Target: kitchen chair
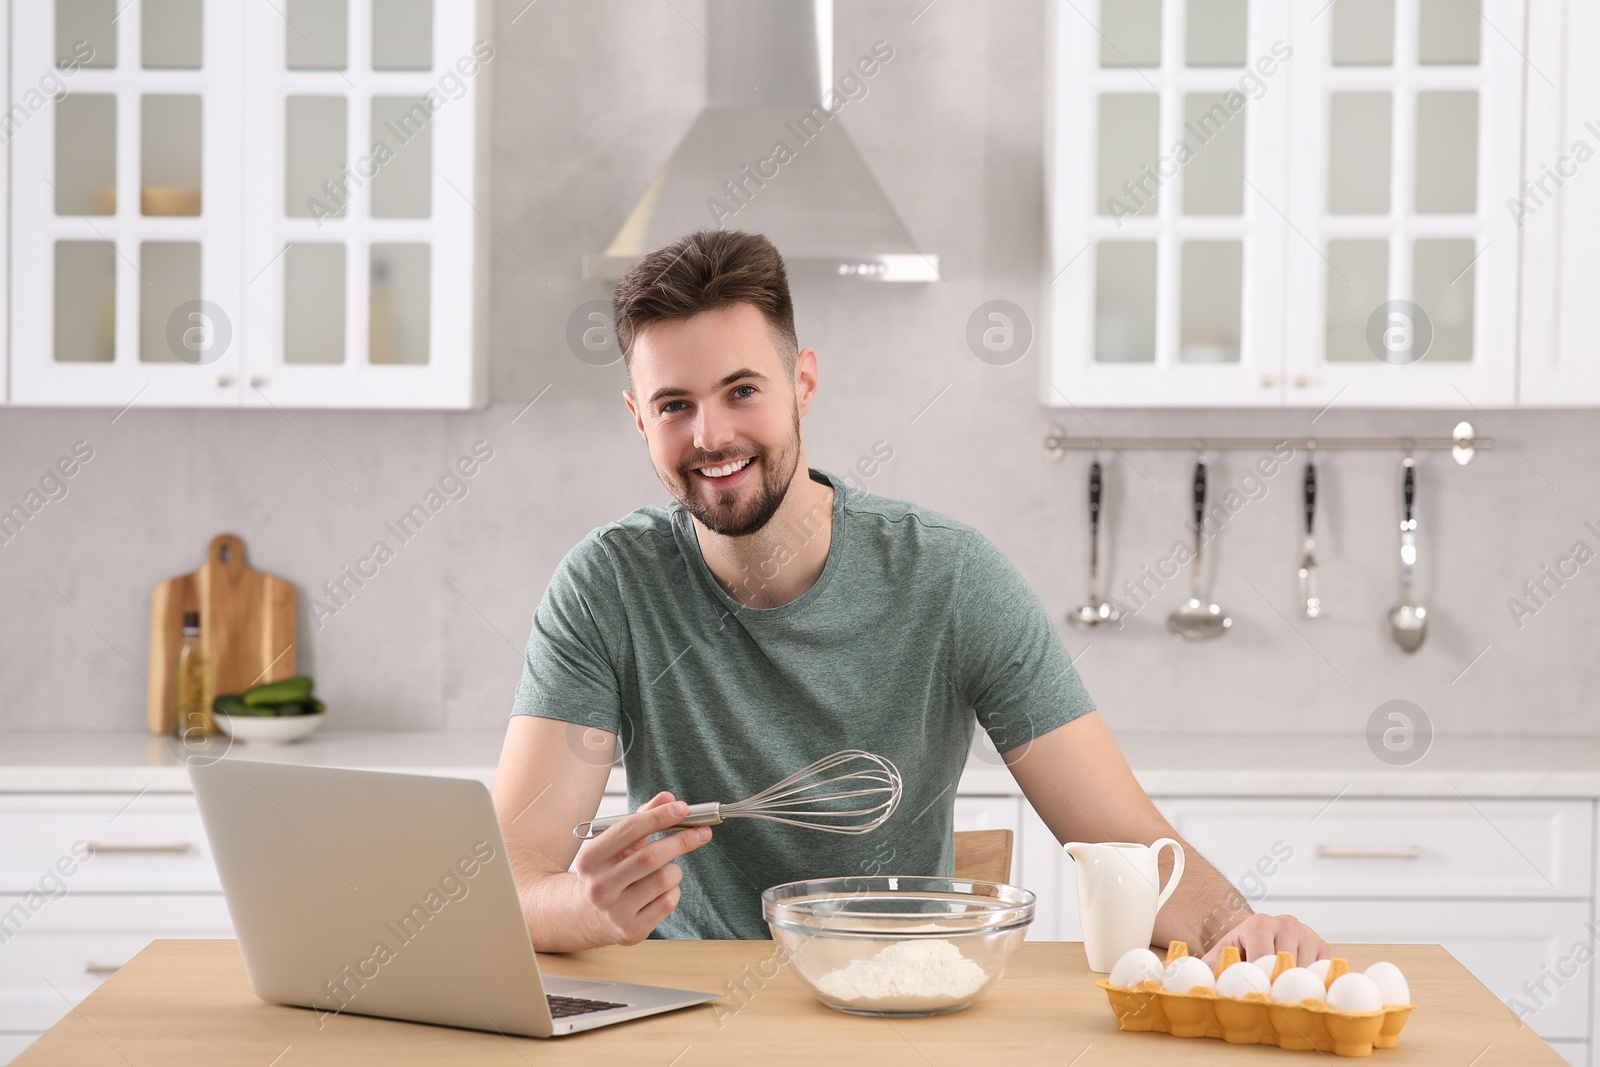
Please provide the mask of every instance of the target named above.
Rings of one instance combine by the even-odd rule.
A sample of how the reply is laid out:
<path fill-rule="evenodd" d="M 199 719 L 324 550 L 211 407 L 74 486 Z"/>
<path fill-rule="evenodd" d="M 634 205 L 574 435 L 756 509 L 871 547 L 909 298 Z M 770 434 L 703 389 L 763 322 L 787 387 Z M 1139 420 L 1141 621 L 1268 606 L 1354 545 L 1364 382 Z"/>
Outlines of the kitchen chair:
<path fill-rule="evenodd" d="M 958 831 L 954 833 L 955 850 L 954 877 L 959 879 L 1009 883 L 1013 842 L 1013 831 L 1009 829 L 988 830 Z"/>

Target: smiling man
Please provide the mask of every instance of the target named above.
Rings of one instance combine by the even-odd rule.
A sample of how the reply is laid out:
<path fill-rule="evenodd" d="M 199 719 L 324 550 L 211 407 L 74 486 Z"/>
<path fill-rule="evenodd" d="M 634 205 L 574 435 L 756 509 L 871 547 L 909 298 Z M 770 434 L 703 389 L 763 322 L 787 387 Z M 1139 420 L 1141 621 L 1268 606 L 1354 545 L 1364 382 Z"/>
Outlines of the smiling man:
<path fill-rule="evenodd" d="M 673 505 L 644 507 L 593 531 L 563 558 L 536 612 L 493 793 L 534 946 L 543 952 L 635 943 L 645 938 L 766 938 L 758 894 L 768 886 L 798 879 L 867 874 L 951 874 L 954 792 L 976 727 L 985 728 L 1028 799 L 1059 841 L 1148 841 L 1179 836 L 1149 802 L 1085 690 L 1038 598 L 1004 556 L 976 529 L 921 507 L 864 493 L 807 464 L 800 425 L 819 389 L 817 353 L 798 346 L 785 268 L 776 248 L 759 235 L 707 230 L 647 255 L 615 288 L 615 325 L 630 377 L 624 400 Z M 682 801 L 741 800 L 834 750 L 874 751 L 899 766 L 906 791 L 893 817 L 871 835 L 841 835 L 752 820 L 673 831 Z M 1255 914 L 1226 880 L 1188 846 L 1185 876 L 1157 920 L 1154 942 L 1182 939 L 1215 955 L 1235 943 L 1248 959 L 1288 948 L 1302 964 L 1329 955 L 1323 940 L 1292 917 Z M 571 827 L 595 816 L 620 737 L 633 813 L 580 852 Z"/>

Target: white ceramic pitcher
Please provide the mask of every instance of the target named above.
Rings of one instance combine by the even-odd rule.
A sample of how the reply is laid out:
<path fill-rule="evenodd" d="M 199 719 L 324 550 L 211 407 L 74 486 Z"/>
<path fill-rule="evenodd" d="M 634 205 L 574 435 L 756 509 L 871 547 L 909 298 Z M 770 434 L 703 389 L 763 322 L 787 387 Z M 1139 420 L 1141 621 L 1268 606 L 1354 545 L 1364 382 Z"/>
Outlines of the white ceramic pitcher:
<path fill-rule="evenodd" d="M 1184 869 L 1184 850 L 1174 839 L 1162 838 L 1149 845 L 1120 842 L 1095 843 L 1073 842 L 1061 846 L 1075 860 L 1082 932 L 1090 971 L 1107 974 L 1117 960 L 1130 949 L 1150 946 L 1157 913 L 1177 887 Z M 1164 888 L 1159 888 L 1158 852 L 1168 845 L 1174 849 L 1172 872 Z"/>

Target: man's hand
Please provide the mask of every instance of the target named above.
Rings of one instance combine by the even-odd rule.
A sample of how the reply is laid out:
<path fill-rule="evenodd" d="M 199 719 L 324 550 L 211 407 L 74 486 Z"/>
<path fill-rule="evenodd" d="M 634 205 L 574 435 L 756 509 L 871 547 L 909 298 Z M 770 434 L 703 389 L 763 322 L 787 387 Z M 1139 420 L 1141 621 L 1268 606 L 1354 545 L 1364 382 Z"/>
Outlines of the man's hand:
<path fill-rule="evenodd" d="M 1215 971 L 1222 948 L 1231 945 L 1238 946 L 1244 961 L 1273 956 L 1279 951 L 1286 950 L 1294 954 L 1297 966 L 1304 967 L 1317 960 L 1330 958 L 1329 944 L 1310 928 L 1291 915 L 1253 914 L 1225 934 L 1201 959 Z"/>
<path fill-rule="evenodd" d="M 652 843 L 648 837 L 665 830 L 687 814 L 688 805 L 676 801 L 670 792 L 660 792 L 638 810 L 602 832 L 577 855 L 574 870 L 579 882 L 581 898 L 594 909 L 596 925 L 614 944 L 631 945 L 643 941 L 656 926 L 674 911 L 679 901 L 683 869 L 671 860 L 704 845 L 711 837 L 711 827 L 688 827 Z"/>

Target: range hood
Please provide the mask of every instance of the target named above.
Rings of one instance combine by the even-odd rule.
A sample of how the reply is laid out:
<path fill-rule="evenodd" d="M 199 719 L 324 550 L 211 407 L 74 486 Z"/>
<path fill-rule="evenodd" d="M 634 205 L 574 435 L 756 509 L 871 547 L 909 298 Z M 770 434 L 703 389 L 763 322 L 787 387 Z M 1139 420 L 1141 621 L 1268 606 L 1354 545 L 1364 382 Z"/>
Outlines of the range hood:
<path fill-rule="evenodd" d="M 938 281 L 938 257 L 918 248 L 841 124 L 840 115 L 851 108 L 868 107 L 875 81 L 894 76 L 892 61 L 868 78 L 852 67 L 837 76 L 853 76 L 855 86 L 840 94 L 832 67 L 832 0 L 707 0 L 707 105 L 650 184 L 603 253 L 584 257 L 584 278 L 618 279 L 647 253 L 691 231 L 716 228 L 764 233 L 783 254 L 791 278 L 833 277 L 875 281 Z"/>

